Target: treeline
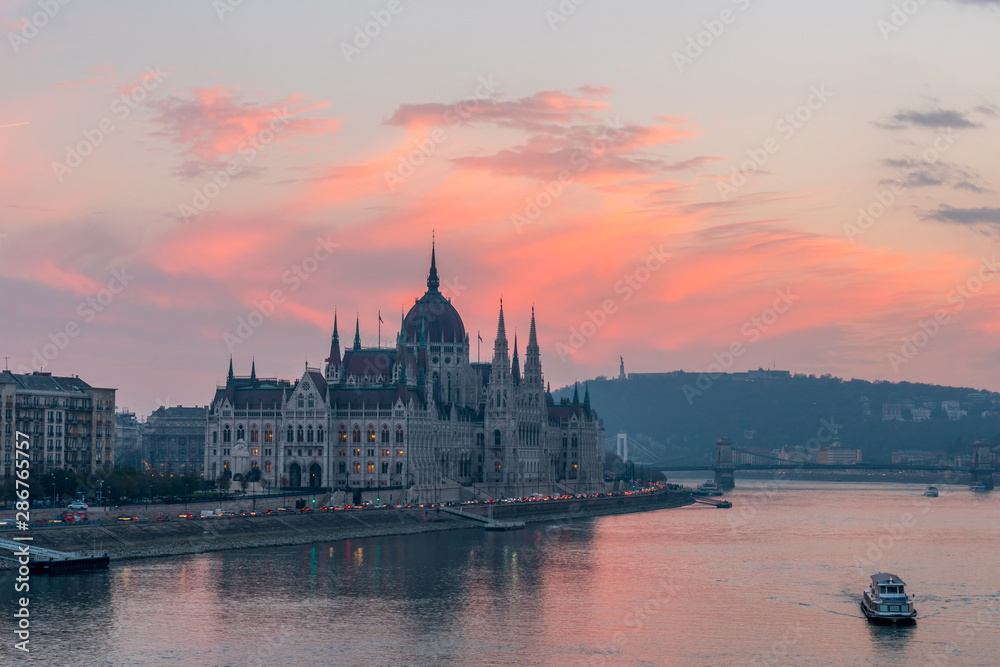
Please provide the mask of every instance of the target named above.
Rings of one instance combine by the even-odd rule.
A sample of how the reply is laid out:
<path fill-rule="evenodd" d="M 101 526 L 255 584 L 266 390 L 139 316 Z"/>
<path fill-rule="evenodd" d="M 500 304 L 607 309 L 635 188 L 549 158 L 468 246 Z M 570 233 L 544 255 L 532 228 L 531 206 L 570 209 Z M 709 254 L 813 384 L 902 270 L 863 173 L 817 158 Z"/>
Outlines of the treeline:
<path fill-rule="evenodd" d="M 62 501 L 79 498 L 81 493 L 88 502 L 100 497 L 112 503 L 118 502 L 123 498 L 137 499 L 149 497 L 186 497 L 203 488 L 203 482 L 197 474 L 189 473 L 182 475 L 160 475 L 141 472 L 133 468 L 116 468 L 109 471 L 102 471 L 92 475 L 80 475 L 72 471 L 58 469 L 42 473 L 32 473 L 29 478 L 29 490 L 31 499 L 37 500 L 42 499 Z M 5 479 L 0 491 L 0 497 L 5 503 L 14 500 L 16 496 L 15 477 Z"/>
<path fill-rule="evenodd" d="M 924 384 L 879 382 L 799 375 L 783 378 L 750 381 L 744 377 L 728 375 L 711 378 L 691 373 L 678 372 L 649 377 L 640 376 L 622 381 L 600 378 L 587 382 L 592 404 L 604 424 L 609 438 L 621 431 L 671 461 L 711 460 L 717 438 L 730 437 L 736 446 L 764 450 L 779 449 L 784 445 L 829 444 L 836 429 L 842 447 L 862 450 L 866 461 L 889 461 L 894 450 L 945 451 L 950 454 L 966 453 L 975 439 L 1000 443 L 1000 415 L 982 416 L 982 411 L 1000 410 L 993 402 L 995 396 L 972 388 L 958 388 Z M 907 399 L 919 406 L 926 401 L 933 404 L 930 421 L 882 421 L 883 403 L 899 403 Z M 969 416 L 953 422 L 940 410 L 941 401 L 960 400 L 969 410 Z M 573 386 L 554 392 L 557 399 L 572 396 Z M 969 394 L 985 393 L 985 402 L 970 401 Z"/>

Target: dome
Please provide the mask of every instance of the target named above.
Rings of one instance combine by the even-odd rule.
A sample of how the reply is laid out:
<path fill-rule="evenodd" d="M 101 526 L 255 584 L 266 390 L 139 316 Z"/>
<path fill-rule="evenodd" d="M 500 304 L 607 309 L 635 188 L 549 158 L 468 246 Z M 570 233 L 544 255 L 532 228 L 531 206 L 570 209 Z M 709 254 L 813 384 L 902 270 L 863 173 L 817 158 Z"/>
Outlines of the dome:
<path fill-rule="evenodd" d="M 408 343 L 419 343 L 423 330 L 429 343 L 439 342 L 443 339 L 446 343 L 464 343 L 466 334 L 461 317 L 450 301 L 443 296 L 438 289 L 439 285 L 435 259 L 435 252 L 432 245 L 431 266 L 427 283 L 427 291 L 406 314 L 403 324 Z"/>

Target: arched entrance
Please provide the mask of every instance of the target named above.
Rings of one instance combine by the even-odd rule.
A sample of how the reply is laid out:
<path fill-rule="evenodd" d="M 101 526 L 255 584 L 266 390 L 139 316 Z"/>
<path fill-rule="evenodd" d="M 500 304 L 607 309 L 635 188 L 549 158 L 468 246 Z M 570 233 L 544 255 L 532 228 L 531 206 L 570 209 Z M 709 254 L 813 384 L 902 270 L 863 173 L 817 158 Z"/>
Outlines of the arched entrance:
<path fill-rule="evenodd" d="M 312 463 L 309 468 L 309 487 L 314 488 L 319 488 L 322 482 L 321 467 L 318 463 Z"/>
<path fill-rule="evenodd" d="M 301 469 L 298 463 L 293 463 L 289 469 L 289 487 L 301 487 Z"/>

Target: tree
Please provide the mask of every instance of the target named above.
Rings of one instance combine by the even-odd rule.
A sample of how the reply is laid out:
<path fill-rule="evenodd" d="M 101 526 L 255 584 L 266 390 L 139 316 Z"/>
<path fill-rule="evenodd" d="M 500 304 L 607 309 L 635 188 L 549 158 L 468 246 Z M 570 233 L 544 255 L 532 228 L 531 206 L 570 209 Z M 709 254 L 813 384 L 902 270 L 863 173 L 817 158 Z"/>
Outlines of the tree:
<path fill-rule="evenodd" d="M 223 491 L 228 491 L 230 487 L 231 480 L 228 474 L 223 473 L 219 477 L 217 481 L 219 489 Z"/>

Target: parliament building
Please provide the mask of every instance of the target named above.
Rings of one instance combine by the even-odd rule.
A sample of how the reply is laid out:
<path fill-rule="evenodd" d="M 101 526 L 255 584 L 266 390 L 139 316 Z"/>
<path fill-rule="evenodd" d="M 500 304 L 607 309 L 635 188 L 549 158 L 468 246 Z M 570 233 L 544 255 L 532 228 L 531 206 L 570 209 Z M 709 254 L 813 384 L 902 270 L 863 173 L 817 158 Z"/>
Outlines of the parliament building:
<path fill-rule="evenodd" d="M 297 381 L 257 377 L 254 363 L 249 376 L 235 376 L 231 359 L 226 384 L 218 387 L 209 409 L 204 471 L 207 479 L 229 478 L 234 486 L 254 484 L 267 489 L 327 488 L 347 492 L 347 503 L 379 498 L 383 502 L 432 502 L 571 493 L 589 493 L 603 490 L 604 428 L 589 402 L 589 392 L 556 403 L 544 384 L 533 310 L 522 366 L 516 338 L 510 353 L 501 301 L 492 362 L 470 362 L 470 340 L 458 311 L 441 293 L 433 246 L 426 290 L 403 318 L 395 347 L 363 347 L 357 322 L 352 345 L 342 350 L 336 319 L 325 369 L 307 367 Z"/>

